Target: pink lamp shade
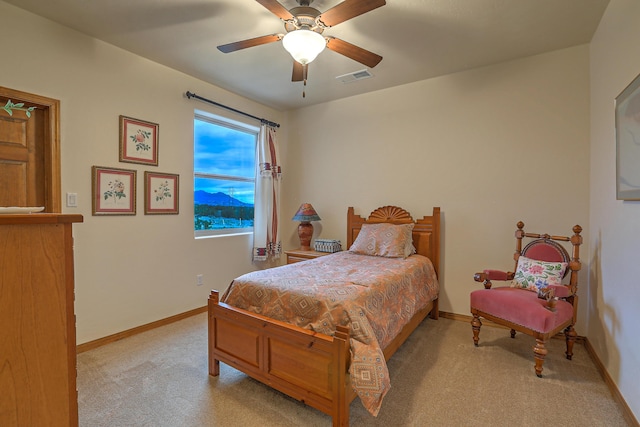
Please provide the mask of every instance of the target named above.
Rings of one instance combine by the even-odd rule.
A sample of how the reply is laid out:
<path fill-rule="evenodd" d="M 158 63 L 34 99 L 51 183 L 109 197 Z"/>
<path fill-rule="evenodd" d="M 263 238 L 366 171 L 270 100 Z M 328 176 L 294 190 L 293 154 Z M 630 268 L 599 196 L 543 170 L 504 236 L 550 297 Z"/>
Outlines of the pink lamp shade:
<path fill-rule="evenodd" d="M 318 221 L 321 219 L 311 204 L 307 203 L 303 203 L 298 210 L 292 219 L 296 221 L 301 221 L 298 227 L 298 233 L 301 245 L 301 250 L 312 250 L 310 245 L 313 232 L 313 226 L 309 221 Z"/>

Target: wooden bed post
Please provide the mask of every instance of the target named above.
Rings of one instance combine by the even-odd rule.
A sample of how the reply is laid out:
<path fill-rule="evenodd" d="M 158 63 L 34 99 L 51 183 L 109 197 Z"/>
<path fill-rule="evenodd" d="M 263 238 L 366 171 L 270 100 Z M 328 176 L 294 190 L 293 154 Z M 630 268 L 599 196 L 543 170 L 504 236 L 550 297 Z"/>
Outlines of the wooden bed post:
<path fill-rule="evenodd" d="M 209 375 L 214 376 L 218 376 L 220 372 L 219 360 L 214 358 L 215 332 L 215 326 L 213 306 L 219 304 L 219 292 L 215 290 L 212 290 L 208 300 L 208 355 Z"/>
<path fill-rule="evenodd" d="M 430 313 L 430 318 L 434 320 L 438 320 L 439 318 L 439 300 L 437 297 L 433 302 L 433 307 Z"/>
<path fill-rule="evenodd" d="M 332 418 L 334 427 L 341 427 L 348 426 L 350 417 L 349 408 L 351 401 L 347 396 L 347 388 L 350 383 L 347 379 L 348 362 L 350 357 L 350 347 L 349 328 L 338 325 L 334 337 L 335 343 L 334 368 L 332 386 L 334 391 L 332 401 Z"/>

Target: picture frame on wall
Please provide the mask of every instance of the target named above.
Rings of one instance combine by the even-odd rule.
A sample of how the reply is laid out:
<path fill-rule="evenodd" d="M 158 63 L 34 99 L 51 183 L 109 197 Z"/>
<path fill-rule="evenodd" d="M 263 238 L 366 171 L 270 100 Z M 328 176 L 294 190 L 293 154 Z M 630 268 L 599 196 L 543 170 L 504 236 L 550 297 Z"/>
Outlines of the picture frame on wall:
<path fill-rule="evenodd" d="M 120 162 L 125 162 L 158 166 L 159 125 L 151 122 L 121 115 L 119 128 L 120 130 L 119 158 Z"/>
<path fill-rule="evenodd" d="M 124 169 L 98 166 L 92 166 L 92 215 L 96 216 L 105 215 L 136 215 L 136 171 Z"/>
<path fill-rule="evenodd" d="M 616 200 L 640 200 L 640 74 L 615 98 L 615 122 L 616 144 Z"/>
<path fill-rule="evenodd" d="M 145 205 L 145 214 L 179 214 L 179 175 L 168 173 L 161 173 L 145 171 L 144 177 Z"/>

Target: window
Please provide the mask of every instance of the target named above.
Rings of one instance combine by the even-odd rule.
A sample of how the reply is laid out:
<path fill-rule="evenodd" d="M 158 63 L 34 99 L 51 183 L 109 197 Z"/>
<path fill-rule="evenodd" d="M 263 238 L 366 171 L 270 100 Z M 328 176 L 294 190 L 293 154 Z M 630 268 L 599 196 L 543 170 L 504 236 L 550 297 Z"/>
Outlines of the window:
<path fill-rule="evenodd" d="M 215 236 L 252 233 L 253 229 L 254 213 L 255 158 L 259 128 L 197 111 L 194 120 L 194 228 L 196 237 Z"/>

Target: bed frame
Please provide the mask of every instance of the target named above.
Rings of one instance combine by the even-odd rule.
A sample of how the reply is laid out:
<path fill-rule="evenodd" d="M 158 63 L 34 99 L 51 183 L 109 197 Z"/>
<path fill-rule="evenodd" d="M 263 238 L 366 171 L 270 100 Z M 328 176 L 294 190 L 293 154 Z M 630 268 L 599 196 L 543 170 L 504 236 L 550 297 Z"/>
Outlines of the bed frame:
<path fill-rule="evenodd" d="M 214 290 L 208 299 L 208 337 L 209 375 L 219 376 L 221 361 L 241 371 L 257 380 L 331 416 L 333 420 L 333 426 L 347 426 L 349 422 L 349 407 L 356 395 L 351 386 L 348 371 L 350 360 L 349 329 L 338 325 L 334 337 L 318 333 L 225 304 L 219 301 L 219 292 Z M 401 224 L 414 222 L 413 241 L 417 253 L 429 257 L 438 273 L 440 260 L 440 207 L 434 207 L 432 215 L 416 221 L 404 209 L 394 206 L 385 206 L 375 210 L 365 219 L 355 214 L 352 207 L 348 207 L 347 228 L 347 248 L 351 246 L 363 224 L 386 222 Z M 415 315 L 394 340 L 383 350 L 387 361 L 430 312 L 433 319 L 438 319 L 438 300 L 436 299 Z"/>

